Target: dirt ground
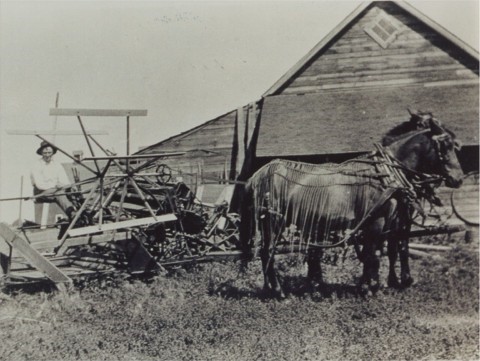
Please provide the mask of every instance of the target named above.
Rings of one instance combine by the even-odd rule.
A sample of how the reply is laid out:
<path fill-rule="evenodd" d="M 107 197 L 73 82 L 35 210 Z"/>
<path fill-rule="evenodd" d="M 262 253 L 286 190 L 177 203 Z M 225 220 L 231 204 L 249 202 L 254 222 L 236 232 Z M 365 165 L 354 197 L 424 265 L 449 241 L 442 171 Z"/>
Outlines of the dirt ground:
<path fill-rule="evenodd" d="M 158 276 L 148 281 L 117 279 L 94 281 L 67 293 L 31 292 L 24 290 L 0 294 L 0 336 L 2 340 L 0 360 L 255 360 L 479 360 L 479 262 L 477 241 L 468 244 L 463 241 L 452 244 L 453 250 L 410 260 L 415 284 L 407 290 L 393 290 L 385 287 L 371 297 L 363 297 L 356 291 L 355 282 L 361 272 L 361 266 L 350 249 L 344 262 L 325 266 L 325 281 L 329 284 L 321 289 L 310 289 L 305 279 L 305 268 L 299 256 L 282 257 L 278 262 L 278 269 L 289 298 L 280 302 L 262 293 L 262 277 L 259 261 L 252 262 L 245 273 L 240 273 L 237 263 L 211 263 L 173 270 L 167 276 Z M 382 256 L 382 282 L 386 282 L 388 259 Z"/>

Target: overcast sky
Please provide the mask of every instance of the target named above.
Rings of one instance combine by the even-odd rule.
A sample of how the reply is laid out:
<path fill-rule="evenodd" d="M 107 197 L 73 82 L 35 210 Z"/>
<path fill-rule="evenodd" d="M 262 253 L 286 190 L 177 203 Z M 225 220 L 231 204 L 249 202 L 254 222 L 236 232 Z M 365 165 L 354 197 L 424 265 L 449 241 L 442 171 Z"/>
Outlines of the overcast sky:
<path fill-rule="evenodd" d="M 32 194 L 28 171 L 35 158 L 39 141 L 37 137 L 7 135 L 6 130 L 52 130 L 55 118 L 48 115 L 59 91 L 59 108 L 148 109 L 148 116 L 132 119 L 131 150 L 135 151 L 141 146 L 147 146 L 191 128 L 257 99 L 317 43 L 359 5 L 360 1 L 215 1 L 178 2 L 158 1 L 2 1 L 0 5 L 0 198 L 11 197 L 20 194 L 20 177 L 24 176 L 24 194 Z M 478 1 L 409 1 L 412 5 L 478 51 Z M 103 145 L 125 155 L 125 119 L 93 118 L 84 120 L 88 129 L 108 130 L 109 135 L 97 137 Z M 57 137 L 56 143 L 67 151 L 87 148 L 81 137 Z M 13 221 L 18 215 L 18 202 L 4 203 L 0 204 L 0 221 Z M 58 129 L 80 130 L 76 118 L 58 117 Z M 27 218 L 32 211 L 24 207 Z M 59 160 L 69 160 L 57 155 Z"/>

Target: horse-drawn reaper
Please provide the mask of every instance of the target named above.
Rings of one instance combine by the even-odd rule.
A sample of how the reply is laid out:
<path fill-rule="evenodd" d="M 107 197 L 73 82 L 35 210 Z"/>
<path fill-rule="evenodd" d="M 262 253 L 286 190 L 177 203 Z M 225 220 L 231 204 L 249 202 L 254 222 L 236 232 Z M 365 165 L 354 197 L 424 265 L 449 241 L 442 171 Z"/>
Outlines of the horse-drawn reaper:
<path fill-rule="evenodd" d="M 37 132 L 33 133 L 52 149 L 58 150 L 74 161 L 75 165 L 86 169 L 93 176 L 82 179 L 75 179 L 75 183 L 65 185 L 48 193 L 49 201 L 56 202 L 56 197 L 65 196 L 72 204 L 71 211 L 56 222 L 45 224 L 25 222 L 16 227 L 0 221 L 0 284 L 15 285 L 48 280 L 60 285 L 93 276 L 123 272 L 134 274 L 147 274 L 163 270 L 169 266 L 202 261 L 236 247 L 238 236 L 238 215 L 229 212 L 226 204 L 208 205 L 197 200 L 192 190 L 184 182 L 172 180 L 172 170 L 165 164 L 158 164 L 161 158 L 182 156 L 181 152 L 154 154 L 129 154 L 129 128 L 130 116 L 146 116 L 146 110 L 64 109 L 51 109 L 51 115 L 76 116 L 79 122 L 91 155 L 81 160 L 75 158 Z M 118 157 L 102 147 L 85 128 L 82 119 L 86 116 L 127 116 L 127 155 Z M 0 201 L 33 200 L 40 204 L 45 197 L 45 192 L 30 197 L 7 198 Z M 103 156 L 95 156 L 94 145 L 103 152 Z"/>
<path fill-rule="evenodd" d="M 260 168 L 247 182 L 241 214 L 242 225 L 240 232 L 241 242 L 246 253 L 251 256 L 254 249 L 259 249 L 264 272 L 264 287 L 271 290 L 279 297 L 285 297 L 274 269 L 275 247 L 286 241 L 281 237 L 286 228 L 294 226 L 299 234 L 296 244 L 292 245 L 307 253 L 308 277 L 322 283 L 322 271 L 319 260 L 324 249 L 352 243 L 363 266 L 361 284 L 373 291 L 379 287 L 379 260 L 376 253 L 388 239 L 388 255 L 390 263 L 388 285 L 392 287 L 408 287 L 413 281 L 410 274 L 408 258 L 408 241 L 413 213 L 418 207 L 418 198 L 429 197 L 434 201 L 434 185 L 439 185 L 442 179 L 448 187 L 460 187 L 463 175 L 455 151 L 459 146 L 453 133 L 445 128 L 430 113 L 410 112 L 411 119 L 390 130 L 384 137 L 381 145 L 377 145 L 377 151 L 339 164 L 325 164 L 317 165 L 285 160 L 275 160 Z M 395 270 L 395 264 L 400 255 L 401 277 L 399 283 Z"/>

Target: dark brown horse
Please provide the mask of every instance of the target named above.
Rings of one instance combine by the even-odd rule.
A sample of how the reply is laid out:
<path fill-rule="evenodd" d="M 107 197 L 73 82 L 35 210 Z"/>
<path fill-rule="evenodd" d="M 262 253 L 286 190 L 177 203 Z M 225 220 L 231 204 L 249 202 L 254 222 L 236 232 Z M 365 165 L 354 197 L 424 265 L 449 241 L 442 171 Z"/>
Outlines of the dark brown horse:
<path fill-rule="evenodd" d="M 373 154 L 338 164 L 326 164 L 318 165 L 282 160 L 274 160 L 257 171 L 247 182 L 242 206 L 241 242 L 247 255 L 252 255 L 254 249 L 259 248 L 264 272 L 264 288 L 272 290 L 279 298 L 284 295 L 274 269 L 274 256 L 275 248 L 286 226 L 295 225 L 301 236 L 301 243 L 307 251 L 308 277 L 322 283 L 322 272 L 319 259 L 322 254 L 324 241 L 333 235 L 351 233 L 359 257 L 363 264 L 362 284 L 373 290 L 378 288 L 379 259 L 376 252 L 388 238 L 388 253 L 390 264 L 388 285 L 394 287 L 408 287 L 413 281 L 410 275 L 408 259 L 408 239 L 411 223 L 412 204 L 417 196 L 418 180 L 422 173 L 441 175 L 448 187 L 460 187 L 463 175 L 455 151 L 457 144 L 453 133 L 444 129 L 431 113 L 411 112 L 411 119 L 394 128 L 384 137 L 383 142 L 387 154 Z M 401 265 L 401 283 L 399 283 L 395 270 L 395 264 L 399 254 Z M 393 174 L 384 174 L 383 169 L 393 169 Z"/>

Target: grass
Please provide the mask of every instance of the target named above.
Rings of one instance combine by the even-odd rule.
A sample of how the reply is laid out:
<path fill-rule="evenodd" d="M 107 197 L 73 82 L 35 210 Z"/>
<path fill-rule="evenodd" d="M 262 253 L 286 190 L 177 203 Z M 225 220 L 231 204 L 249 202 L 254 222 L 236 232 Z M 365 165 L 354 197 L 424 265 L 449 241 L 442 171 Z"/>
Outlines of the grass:
<path fill-rule="evenodd" d="M 107 284 L 97 281 L 65 294 L 44 292 L 3 294 L 0 300 L 0 319 L 2 343 L 0 359 L 9 360 L 370 360 L 479 360 L 478 283 L 478 251 L 461 246 L 440 257 L 411 260 L 412 273 L 417 282 L 408 290 L 400 291 L 383 288 L 373 297 L 365 298 L 356 293 L 353 280 L 362 272 L 359 262 L 350 257 L 342 264 L 325 266 L 325 279 L 329 286 L 320 290 L 310 289 L 305 281 L 303 263 L 296 257 L 285 257 L 278 261 L 278 269 L 289 298 L 281 302 L 270 298 L 262 292 L 263 279 L 259 262 L 252 262 L 246 273 L 240 273 L 236 263 L 211 263 L 173 271 L 167 276 L 157 277 L 149 281 L 116 279 Z M 382 259 L 382 278 L 386 279 L 387 257 Z"/>

